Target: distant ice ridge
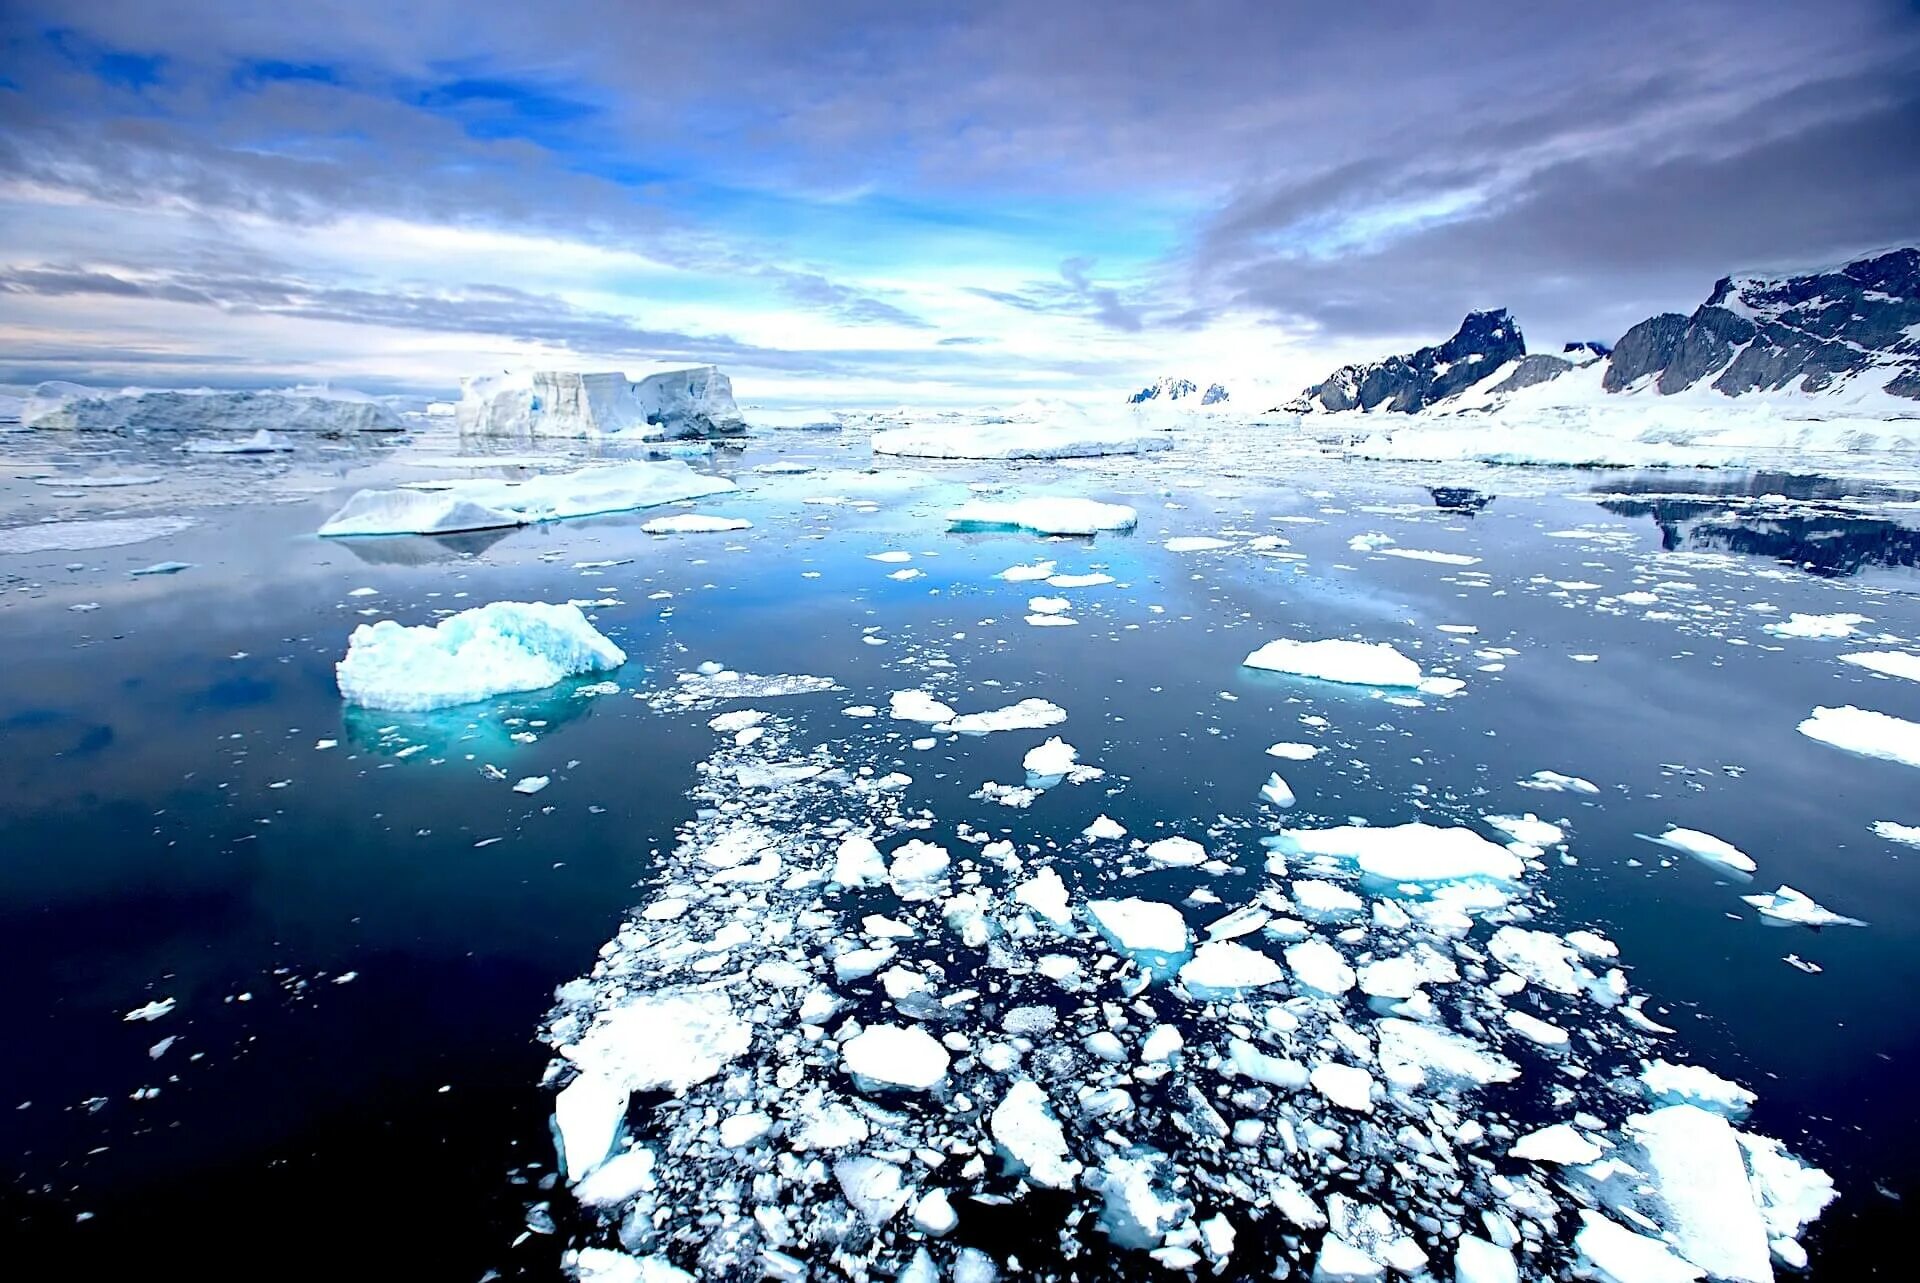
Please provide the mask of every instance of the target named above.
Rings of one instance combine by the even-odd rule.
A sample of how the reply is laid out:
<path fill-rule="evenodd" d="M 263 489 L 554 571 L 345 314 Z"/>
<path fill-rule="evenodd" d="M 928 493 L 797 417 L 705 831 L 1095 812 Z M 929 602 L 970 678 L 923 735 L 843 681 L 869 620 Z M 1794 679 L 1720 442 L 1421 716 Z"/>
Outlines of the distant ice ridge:
<path fill-rule="evenodd" d="M 684 461 L 670 460 L 596 466 L 517 481 L 478 480 L 414 485 L 400 490 L 360 490 L 318 530 L 327 537 L 404 534 L 435 534 L 490 529 L 649 507 L 735 490 L 734 482 L 693 471 Z"/>
<path fill-rule="evenodd" d="M 621 372 L 535 371 L 465 379 L 454 416 L 461 434 L 521 438 L 554 437 L 613 437 L 640 440 L 667 440 L 744 434 L 746 427 L 734 400 L 730 380 L 713 365 L 653 371 L 633 382 Z"/>
<path fill-rule="evenodd" d="M 871 447 L 875 454 L 954 459 L 1052 459 L 1134 454 L 1171 449 L 1172 438 L 1126 410 L 1099 413 L 1067 402 L 1033 400 L 1002 412 L 986 411 L 973 418 L 957 417 L 951 421 L 926 421 L 874 432 Z"/>
<path fill-rule="evenodd" d="M 542 689 L 580 673 L 617 668 L 627 660 L 624 651 L 595 629 L 576 606 L 538 603 L 498 602 L 463 611 L 434 625 L 405 626 L 391 619 L 358 626 L 352 633 L 346 655 L 336 666 L 337 683 L 345 700 L 364 707 L 398 711 L 427 711 L 485 699 L 501 694 Z"/>
<path fill-rule="evenodd" d="M 359 393 L 321 388 L 295 388 L 277 391 L 156 390 L 132 389 L 108 393 L 64 384 L 43 386 L 23 405 L 22 423 L 34 429 L 133 432 L 183 432 L 249 435 L 268 431 L 336 436 L 362 432 L 398 432 L 405 426 L 387 405 Z"/>

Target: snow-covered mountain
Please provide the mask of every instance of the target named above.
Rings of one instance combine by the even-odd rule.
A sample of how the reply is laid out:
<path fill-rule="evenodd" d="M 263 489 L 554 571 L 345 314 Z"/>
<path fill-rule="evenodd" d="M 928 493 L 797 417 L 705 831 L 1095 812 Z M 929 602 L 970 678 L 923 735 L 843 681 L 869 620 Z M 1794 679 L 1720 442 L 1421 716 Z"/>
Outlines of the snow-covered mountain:
<path fill-rule="evenodd" d="M 1374 362 L 1345 365 L 1282 408 L 1298 413 L 1386 410 L 1404 412 L 1417 411 L 1460 393 L 1496 372 L 1527 358 L 1524 338 L 1517 323 L 1503 310 L 1469 312 L 1458 331 L 1445 342 Z"/>
<path fill-rule="evenodd" d="M 1920 250 L 1908 248 L 1852 262 L 1838 269 L 1782 278 L 1723 278 L 1693 314 L 1665 313 L 1639 322 L 1611 347 L 1598 342 L 1568 343 L 1560 354 L 1527 353 L 1519 327 L 1505 311 L 1472 313 L 1446 343 L 1372 363 L 1344 366 L 1282 407 L 1296 413 L 1379 411 L 1443 413 L 1495 409 L 1519 397 L 1534 405 L 1585 403 L 1618 395 L 1672 396 L 1684 392 L 1713 401 L 1756 395 L 1765 400 L 1879 410 L 1896 415 L 1920 411 Z"/>
<path fill-rule="evenodd" d="M 1129 396 L 1127 401 L 1131 404 L 1185 402 L 1189 404 L 1212 405 L 1228 402 L 1230 398 L 1228 389 L 1220 382 L 1211 382 L 1203 391 L 1194 380 L 1175 376 L 1165 376 Z"/>

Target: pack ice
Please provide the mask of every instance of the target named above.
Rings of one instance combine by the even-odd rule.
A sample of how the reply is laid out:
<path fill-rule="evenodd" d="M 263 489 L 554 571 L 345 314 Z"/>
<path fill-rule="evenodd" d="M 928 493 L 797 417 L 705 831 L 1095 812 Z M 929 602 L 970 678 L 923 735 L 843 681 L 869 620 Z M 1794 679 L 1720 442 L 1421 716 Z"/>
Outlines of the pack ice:
<path fill-rule="evenodd" d="M 453 533 L 506 527 L 650 507 L 735 490 L 732 481 L 699 473 L 680 460 L 638 461 L 539 476 L 522 481 L 473 480 L 395 489 L 358 491 L 318 531 L 326 537 Z"/>
<path fill-rule="evenodd" d="M 350 704 L 397 711 L 425 711 L 486 699 L 499 694 L 543 689 L 576 674 L 615 668 L 626 662 L 626 653 L 595 629 L 575 605 L 538 603 L 499 602 L 463 611 L 434 625 L 406 626 L 389 619 L 361 625 L 353 631 L 345 657 L 335 666 L 339 690 Z"/>
<path fill-rule="evenodd" d="M 461 434 L 518 438 L 553 437 L 616 437 L 640 440 L 666 440 L 733 435 L 746 432 L 727 376 L 711 365 L 654 370 L 635 380 L 620 372 L 537 371 L 465 378 L 454 416 Z"/>

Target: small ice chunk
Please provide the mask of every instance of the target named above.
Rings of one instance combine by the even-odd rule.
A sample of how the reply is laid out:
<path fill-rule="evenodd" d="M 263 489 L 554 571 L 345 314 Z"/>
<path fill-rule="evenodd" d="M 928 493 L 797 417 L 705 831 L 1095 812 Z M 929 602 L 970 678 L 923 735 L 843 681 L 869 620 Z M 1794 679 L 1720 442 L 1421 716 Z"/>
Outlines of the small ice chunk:
<path fill-rule="evenodd" d="M 1082 831 L 1082 836 L 1092 841 L 1116 841 L 1123 838 L 1128 834 L 1126 828 L 1102 813 Z"/>
<path fill-rule="evenodd" d="M 1747 895 L 1740 897 L 1763 916 L 1774 921 L 1814 927 L 1850 926 L 1863 927 L 1867 925 L 1864 921 L 1836 913 L 1819 904 L 1798 890 L 1783 884 L 1775 892 L 1763 895 Z"/>
<path fill-rule="evenodd" d="M 1207 853 L 1200 844 L 1184 837 L 1175 836 L 1158 840 L 1148 845 L 1144 854 L 1151 862 L 1165 867 L 1193 867 L 1206 863 Z"/>
<path fill-rule="evenodd" d="M 1558 1123 L 1523 1136 L 1510 1147 L 1508 1152 L 1513 1157 L 1530 1161 L 1568 1165 L 1580 1165 L 1596 1161 L 1603 1153 L 1601 1147 L 1566 1123 Z"/>
<path fill-rule="evenodd" d="M 1693 829 L 1671 826 L 1662 835 L 1652 840 L 1708 863 L 1729 868 L 1745 873 L 1752 873 L 1758 868 L 1754 860 L 1732 844 L 1714 835 Z"/>
<path fill-rule="evenodd" d="M 1067 717 L 1065 710 L 1043 699 L 1028 698 L 1003 708 L 953 717 L 935 729 L 970 735 L 984 735 L 996 732 L 1045 728 L 1065 721 Z"/>
<path fill-rule="evenodd" d="M 874 1228 L 882 1227 L 897 1214 L 910 1196 L 910 1190 L 906 1187 L 902 1170 L 898 1165 L 873 1157 L 861 1155 L 840 1159 L 833 1164 L 834 1177 L 848 1203 Z"/>
<path fill-rule="evenodd" d="M 1137 524 L 1137 512 L 1129 506 L 1103 503 L 1079 497 L 1034 496 L 1025 499 L 1006 501 L 972 500 L 948 512 L 945 519 L 953 525 L 989 526 L 1022 528 L 1045 534 L 1092 536 L 1098 532 L 1131 529 Z"/>
<path fill-rule="evenodd" d="M 945 1080 L 950 1059 L 947 1051 L 933 1037 L 917 1026 L 871 1025 L 848 1040 L 840 1049 L 842 1064 L 864 1090 L 928 1090 Z"/>
<path fill-rule="evenodd" d="M 1197 997 L 1204 1000 L 1278 983 L 1284 979 L 1284 971 L 1266 954 L 1231 941 L 1211 940 L 1200 945 L 1193 957 L 1180 968 L 1179 975 L 1182 984 Z"/>
<path fill-rule="evenodd" d="M 1281 742 L 1270 745 L 1265 751 L 1267 755 L 1285 760 L 1301 761 L 1310 760 L 1318 756 L 1320 750 L 1316 745 L 1294 742 Z"/>
<path fill-rule="evenodd" d="M 1289 855 L 1323 856 L 1349 862 L 1365 873 L 1392 882 L 1417 883 L 1472 878 L 1517 881 L 1525 872 L 1524 862 L 1515 854 L 1466 827 L 1445 827 L 1413 822 L 1396 826 L 1343 826 L 1325 829 L 1283 829 L 1275 838 L 1276 848 Z"/>
<path fill-rule="evenodd" d="M 687 513 L 670 515 L 648 520 L 641 525 L 642 532 L 655 535 L 729 532 L 750 529 L 753 524 L 746 519 Z"/>
<path fill-rule="evenodd" d="M 1585 779 L 1548 770 L 1535 771 L 1527 780 L 1520 782 L 1522 787 L 1549 792 L 1566 792 L 1585 795 L 1597 795 L 1600 791 L 1598 787 Z"/>
<path fill-rule="evenodd" d="M 1860 624 L 1872 622 L 1867 616 L 1844 612 L 1823 615 L 1794 612 L 1787 620 L 1766 624 L 1764 630 L 1777 636 L 1805 639 L 1830 640 L 1851 636 Z"/>
<path fill-rule="evenodd" d="M 1271 774 L 1260 790 L 1260 798 L 1278 807 L 1289 808 L 1295 805 L 1297 799 L 1294 792 L 1281 775 L 1276 772 Z"/>
<path fill-rule="evenodd" d="M 1742 1117 L 1757 1099 L 1753 1092 L 1700 1066 L 1673 1064 L 1661 1058 L 1645 1065 L 1639 1077 L 1649 1099 L 1661 1104 L 1688 1103 L 1730 1117 Z"/>
<path fill-rule="evenodd" d="M 990 1130 L 995 1140 L 1029 1181 L 1044 1188 L 1071 1189 L 1083 1166 L 1070 1157 L 1062 1127 L 1053 1115 L 1045 1092 L 1030 1079 L 1015 1081 L 990 1117 Z"/>
<path fill-rule="evenodd" d="M 536 794 L 546 788 L 550 782 L 550 776 L 530 776 L 521 778 L 512 787 L 512 791 L 519 794 L 528 795 Z"/>
<path fill-rule="evenodd" d="M 1314 938 L 1288 946 L 1284 952 L 1288 964 L 1302 984 L 1323 994 L 1338 995 L 1346 992 L 1355 985 L 1357 978 L 1354 971 L 1337 949 L 1323 940 Z"/>
<path fill-rule="evenodd" d="M 1363 1113 L 1372 1113 L 1371 1095 L 1375 1080 L 1363 1069 L 1333 1062 L 1327 1062 L 1314 1067 L 1308 1080 L 1315 1090 L 1333 1104 Z"/>
<path fill-rule="evenodd" d="M 1072 912 L 1066 887 L 1055 868 L 1044 868 L 1032 878 L 1016 886 L 1013 893 L 1015 901 L 1027 906 L 1055 925 L 1064 928 L 1072 924 Z"/>
<path fill-rule="evenodd" d="M 893 719 L 935 724 L 949 722 L 955 717 L 955 709 L 920 690 L 895 691 L 890 695 L 889 714 Z"/>
<path fill-rule="evenodd" d="M 1137 898 L 1118 900 L 1096 900 L 1087 904 L 1088 911 L 1101 932 L 1126 952 L 1178 955 L 1186 953 L 1189 940 L 1188 929 L 1184 918 L 1173 905 Z"/>
<path fill-rule="evenodd" d="M 1454 1283 L 1520 1283 L 1520 1277 L 1511 1250 L 1472 1235 L 1462 1234 L 1455 1244 Z"/>
<path fill-rule="evenodd" d="M 169 1014 L 175 1009 L 176 1000 L 171 997 L 151 1001 L 124 1014 L 123 1022 L 147 1022 L 156 1020 Z"/>
<path fill-rule="evenodd" d="M 915 1227 L 924 1233 L 934 1237 L 942 1237 L 958 1226 L 958 1217 L 946 1190 L 937 1188 L 926 1191 L 914 1204 L 911 1214 Z"/>

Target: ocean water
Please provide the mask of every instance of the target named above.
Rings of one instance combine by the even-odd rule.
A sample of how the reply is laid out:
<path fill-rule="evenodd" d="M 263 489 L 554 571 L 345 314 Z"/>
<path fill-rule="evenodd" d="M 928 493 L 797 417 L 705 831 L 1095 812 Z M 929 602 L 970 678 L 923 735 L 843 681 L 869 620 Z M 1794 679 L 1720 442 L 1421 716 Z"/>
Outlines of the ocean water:
<path fill-rule="evenodd" d="M 697 461 L 746 487 L 698 507 L 754 521 L 742 533 L 656 538 L 634 513 L 444 540 L 320 541 L 311 532 L 354 485 L 454 474 L 405 463 L 460 448 L 440 440 L 182 464 L 150 446 L 13 448 L 0 502 L 10 520 L 186 517 L 193 525 L 137 544 L 0 553 L 0 1089 L 7 1164 L 0 1237 L 88 1272 L 134 1263 L 200 1276 L 555 1277 L 567 1246 L 613 1241 L 557 1189 L 542 1021 L 648 890 L 711 779 L 714 713 L 741 706 L 775 712 L 785 744 L 910 778 L 908 804 L 947 839 L 958 826 L 1048 853 L 1075 891 L 1182 901 L 1204 884 L 1223 907 L 1185 906 L 1195 929 L 1268 885 L 1259 838 L 1278 828 L 1427 820 L 1485 828 L 1485 815 L 1536 812 L 1568 835 L 1532 875 L 1544 927 L 1604 932 L 1672 1060 L 1703 1065 L 1759 1093 L 1747 1126 L 1833 1174 L 1841 1197 L 1805 1236 L 1816 1279 L 1903 1278 L 1897 1245 L 1919 1187 L 1920 1122 L 1907 1091 L 1920 1053 L 1920 852 L 1876 836 L 1874 821 L 1920 825 L 1920 770 L 1838 751 L 1796 731 L 1814 706 L 1853 704 L 1920 721 L 1920 686 L 1838 662 L 1846 649 L 1913 649 L 1920 630 L 1913 495 L 1837 477 L 1365 467 L 1332 459 L 1263 459 L 1257 438 L 1189 457 L 1020 466 L 870 461 L 858 439 L 790 433 Z M 612 696 L 558 689 L 420 717 L 342 708 L 331 674 L 354 625 L 501 600 L 578 600 L 631 657 Z M 1465 689 L 1411 701 L 1243 668 L 1245 654 L 1277 637 L 1386 641 Z M 950 532 L 942 513 L 980 488 L 1084 494 L 1137 507 L 1135 532 L 1061 541 L 1013 530 Z M 890 691 L 925 688 L 964 712 L 1043 697 L 1069 713 L 1050 730 L 957 738 L 885 716 Z M 1100 813 L 1142 838 L 1191 836 L 1231 867 L 1124 875 L 1074 839 Z M 964 1208 L 955 1240 L 1044 1262 L 1060 1229 L 1058 1200 Z M 831 677 L 831 692 L 680 708 L 668 695 L 708 660 L 739 672 Z M 1048 789 L 1023 809 L 975 796 L 983 782 L 1021 783 L 1023 754 L 1058 733 L 1106 777 Z M 1767 925 L 1740 898 L 1784 883 L 1869 926 L 1818 930 Z M 1725 837 L 1760 865 L 1750 882 L 1646 840 L 1675 824 Z M 1795 613 L 1863 615 L 1851 639 L 1783 637 L 1766 629 Z M 995 576 L 1041 557 L 1115 583 L 1067 590 Z M 1142 1271 L 1088 1223 L 1079 1231 L 1086 1277 Z M 78 470 L 163 478 L 110 492 L 36 485 Z M 1592 797 L 1520 788 L 1540 769 L 1593 780 Z M 1033 596 L 1066 597 L 1073 627 L 1026 623 Z M 1257 797 L 1276 768 L 1300 797 L 1284 814 Z M 1502 1099 L 1508 1117 L 1554 1121 L 1549 1099 Z M 1227 548 L 1181 554 L 1163 545 L 1178 535 L 1220 536 Z M 870 981 L 846 987 L 868 1021 L 885 1014 Z M 1266 757 L 1276 740 L 1316 743 L 1312 762 Z M 1393 556 L 1393 548 L 1477 558 L 1470 566 Z M 701 1207 L 681 1205 L 671 1228 L 697 1237 Z M 177 575 L 128 576 L 163 559 L 192 563 Z M 151 1022 L 123 1016 L 166 997 L 177 1005 Z M 532 797 L 508 787 L 529 774 L 553 779 Z"/>

